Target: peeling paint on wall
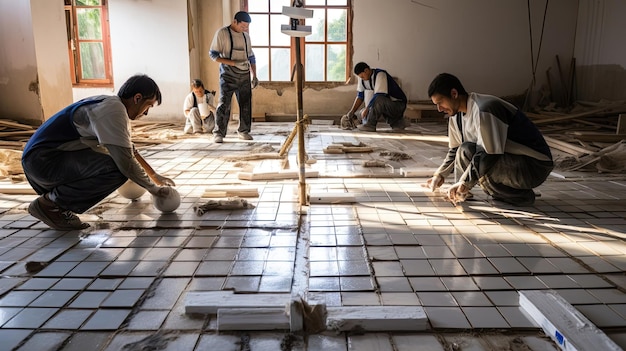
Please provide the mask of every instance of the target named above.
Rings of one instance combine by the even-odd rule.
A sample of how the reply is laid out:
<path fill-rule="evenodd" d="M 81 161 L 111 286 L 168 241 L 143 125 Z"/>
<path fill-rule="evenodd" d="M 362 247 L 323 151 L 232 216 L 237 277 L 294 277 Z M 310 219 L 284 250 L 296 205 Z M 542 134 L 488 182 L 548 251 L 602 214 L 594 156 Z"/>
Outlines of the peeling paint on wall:
<path fill-rule="evenodd" d="M 31 81 L 28 88 L 29 91 L 34 92 L 38 95 L 39 95 L 39 84 L 38 80 L 33 80 L 35 81 Z"/>

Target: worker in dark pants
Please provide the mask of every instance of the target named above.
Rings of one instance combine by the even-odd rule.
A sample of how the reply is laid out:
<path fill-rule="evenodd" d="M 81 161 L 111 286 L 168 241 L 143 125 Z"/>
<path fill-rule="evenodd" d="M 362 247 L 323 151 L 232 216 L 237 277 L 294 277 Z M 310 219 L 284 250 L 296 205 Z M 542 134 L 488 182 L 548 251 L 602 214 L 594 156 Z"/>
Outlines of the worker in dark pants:
<path fill-rule="evenodd" d="M 252 89 L 258 85 L 258 79 L 256 75 L 256 60 L 252 50 L 250 37 L 247 32 L 252 18 L 247 12 L 241 11 L 236 13 L 231 24 L 218 30 L 215 34 L 209 52 L 210 58 L 220 64 L 220 94 L 215 119 L 215 126 L 213 132 L 215 143 L 222 143 L 227 133 L 228 122 L 230 118 L 232 95 L 236 95 L 239 106 L 239 120 L 238 135 L 241 140 L 253 140 L 250 134 L 252 121 Z"/>
<path fill-rule="evenodd" d="M 406 127 L 406 123 L 404 119 L 404 114 L 407 104 L 407 99 L 405 94 L 395 80 L 385 70 L 379 69 L 372 69 L 364 62 L 358 62 L 354 68 L 354 72 L 359 78 L 357 86 L 357 94 L 352 107 L 348 113 L 343 118 L 341 122 L 343 129 L 347 125 L 355 120 L 359 120 L 358 130 L 368 132 L 375 132 L 378 121 L 383 120 L 389 124 L 393 131 L 403 131 Z M 365 102 L 365 107 L 356 114 L 358 109 Z"/>
<path fill-rule="evenodd" d="M 456 176 L 455 183 L 448 189 L 448 197 L 454 203 L 464 201 L 468 196 L 470 189 L 477 184 L 494 199 L 520 206 L 532 205 L 535 200 L 534 188 L 542 184 L 547 178 L 554 167 L 551 151 L 540 131 L 524 113 L 513 105 L 495 96 L 473 93 L 467 93 L 458 78 L 448 73 L 442 73 L 433 80 L 428 89 L 429 96 L 440 112 L 444 112 L 449 118 L 448 134 L 449 138 L 449 150 L 444 161 L 426 185 L 434 191 L 444 183 L 446 177 L 454 172 Z"/>
<path fill-rule="evenodd" d="M 28 212 L 55 230 L 78 230 L 88 228 L 89 224 L 82 221 L 75 213 L 83 213 L 112 193 L 129 179 L 155 196 L 167 197 L 171 192 L 174 181 L 155 172 L 135 148 L 131 140 L 130 120 L 136 120 L 148 114 L 149 109 L 161 103 L 161 92 L 155 81 L 145 75 L 136 75 L 129 78 L 120 88 L 116 96 L 101 95 L 83 99 L 68 106 L 51 117 L 41 125 L 25 145 L 22 157 L 22 166 L 27 180 L 39 196 L 28 206 Z"/>

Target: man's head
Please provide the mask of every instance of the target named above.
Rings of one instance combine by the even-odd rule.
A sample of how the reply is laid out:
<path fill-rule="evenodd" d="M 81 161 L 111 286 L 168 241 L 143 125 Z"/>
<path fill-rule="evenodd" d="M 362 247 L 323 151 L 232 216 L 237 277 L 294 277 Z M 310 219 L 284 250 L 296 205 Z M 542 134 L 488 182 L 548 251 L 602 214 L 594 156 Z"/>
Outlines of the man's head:
<path fill-rule="evenodd" d="M 369 77 L 370 79 L 372 73 L 371 69 L 367 63 L 364 62 L 360 62 L 355 65 L 354 70 L 354 74 L 355 74 L 359 77 L 364 80 L 369 80 Z"/>
<path fill-rule="evenodd" d="M 243 32 L 248 31 L 249 25 L 250 22 L 251 24 L 251 18 L 249 14 L 244 11 L 240 11 L 235 14 L 233 21 L 231 25 L 231 28 L 237 32 Z"/>
<path fill-rule="evenodd" d="M 192 91 L 198 95 L 204 94 L 205 88 L 202 81 L 199 79 L 193 79 L 191 84 L 192 90 Z"/>
<path fill-rule="evenodd" d="M 127 80 L 120 88 L 117 95 L 121 98 L 125 105 L 130 119 L 133 120 L 144 115 L 148 115 L 148 110 L 156 104 L 160 106 L 162 99 L 161 92 L 155 81 L 146 75 L 134 75 Z"/>
<path fill-rule="evenodd" d="M 453 115 L 461 111 L 465 112 L 467 98 L 468 94 L 458 78 L 452 74 L 446 73 L 441 73 L 435 77 L 429 86 L 428 91 L 429 96 L 434 104 L 437 105 L 438 111 L 446 113 L 448 115 Z"/>

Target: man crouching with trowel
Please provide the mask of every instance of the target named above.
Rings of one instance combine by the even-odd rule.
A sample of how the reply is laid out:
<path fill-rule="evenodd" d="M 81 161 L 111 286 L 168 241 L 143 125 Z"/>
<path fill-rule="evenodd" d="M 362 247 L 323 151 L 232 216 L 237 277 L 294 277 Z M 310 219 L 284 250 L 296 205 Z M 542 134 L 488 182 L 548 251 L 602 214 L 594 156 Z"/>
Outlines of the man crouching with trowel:
<path fill-rule="evenodd" d="M 82 222 L 75 213 L 83 213 L 106 197 L 130 179 L 155 196 L 164 197 L 171 193 L 174 181 L 156 173 L 139 154 L 131 141 L 130 121 L 148 114 L 149 108 L 161 103 L 161 92 L 155 81 L 145 75 L 135 75 L 124 82 L 116 96 L 101 95 L 83 99 L 64 108 L 42 124 L 33 135 L 25 146 L 22 157 L 22 164 L 26 178 L 39 196 L 29 205 L 28 212 L 55 230 L 76 230 L 88 228 L 89 224 Z"/>

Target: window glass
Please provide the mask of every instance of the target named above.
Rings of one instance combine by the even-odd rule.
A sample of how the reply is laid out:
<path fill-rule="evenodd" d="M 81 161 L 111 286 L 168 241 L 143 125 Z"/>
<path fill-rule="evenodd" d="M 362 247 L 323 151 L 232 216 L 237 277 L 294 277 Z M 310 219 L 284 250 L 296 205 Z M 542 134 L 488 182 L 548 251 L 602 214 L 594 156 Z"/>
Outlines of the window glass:
<path fill-rule="evenodd" d="M 256 46 L 265 46 L 269 45 L 269 37 L 267 36 L 267 32 L 269 29 L 269 19 L 267 15 L 263 15 L 251 14 L 252 21 L 250 24 L 248 33 L 249 33 L 252 44 Z"/>
<path fill-rule="evenodd" d="M 347 73 L 346 66 L 346 45 L 328 45 L 327 60 L 328 61 L 327 68 L 327 81 L 345 81 Z"/>
<path fill-rule="evenodd" d="M 313 10 L 313 17 L 302 20 L 303 24 L 311 27 L 312 34 L 302 37 L 292 37 L 281 32 L 281 26 L 288 25 L 290 20 L 288 16 L 282 15 L 282 6 L 291 6 L 292 1 L 286 0 L 246 0 L 248 11 L 253 18 L 250 28 L 251 41 L 257 60 L 257 75 L 261 81 L 290 81 L 295 63 L 295 42 L 299 41 L 304 44 L 301 48 L 301 53 L 305 69 L 305 80 L 313 82 L 345 82 L 350 73 L 348 67 L 351 61 L 351 37 L 348 26 L 351 10 L 351 0 L 304 0 L 304 8 Z"/>
<path fill-rule="evenodd" d="M 290 48 L 274 48 L 271 50 L 272 56 L 272 74 L 271 81 L 290 81 L 291 77 L 292 66 L 290 62 Z"/>
<path fill-rule="evenodd" d="M 269 81 L 269 48 L 253 48 L 254 52 L 256 61 L 256 68 L 257 78 L 261 81 Z"/>
<path fill-rule="evenodd" d="M 320 44 L 306 44 L 305 55 L 306 64 L 305 67 L 305 75 L 306 81 L 324 81 L 324 67 L 325 63 L 324 50 L 324 45 Z"/>
<path fill-rule="evenodd" d="M 291 1 L 287 0 L 271 0 L 270 3 L 270 12 L 278 13 L 282 14 L 282 10 L 283 6 L 287 6 L 287 7 L 291 6 Z M 253 0 L 253 2 L 259 1 L 257 0 Z"/>
<path fill-rule="evenodd" d="M 343 9 L 330 9 L 327 11 L 328 15 L 328 42 L 343 42 L 347 41 L 347 10 Z"/>
<path fill-rule="evenodd" d="M 268 12 L 269 6 L 268 8 L 269 2 L 270 1 L 256 0 L 250 0 L 252 1 L 248 1 L 248 11 L 246 12 Z"/>
<path fill-rule="evenodd" d="M 325 35 L 325 9 L 313 9 L 313 18 L 306 19 L 306 25 L 312 26 L 312 34 L 305 37 L 307 42 L 315 42 L 324 41 Z"/>
<path fill-rule="evenodd" d="M 284 46 L 289 47 L 291 41 L 290 36 L 285 34 L 281 32 L 281 25 L 288 24 L 289 20 L 286 16 L 282 15 L 271 15 L 270 18 L 271 23 L 270 32 L 270 42 L 272 46 Z"/>
<path fill-rule="evenodd" d="M 87 9 L 77 9 L 77 14 L 79 35 L 79 39 L 86 40 L 102 40 L 101 23 L 100 9 L 95 9 L 89 8 Z"/>
<path fill-rule="evenodd" d="M 102 43 L 94 42 L 84 42 L 80 44 L 82 76 L 83 79 L 102 79 L 106 78 L 104 68 L 104 52 Z"/>
<path fill-rule="evenodd" d="M 76 5 L 79 6 L 100 6 L 102 5 L 101 0 L 76 0 Z"/>

